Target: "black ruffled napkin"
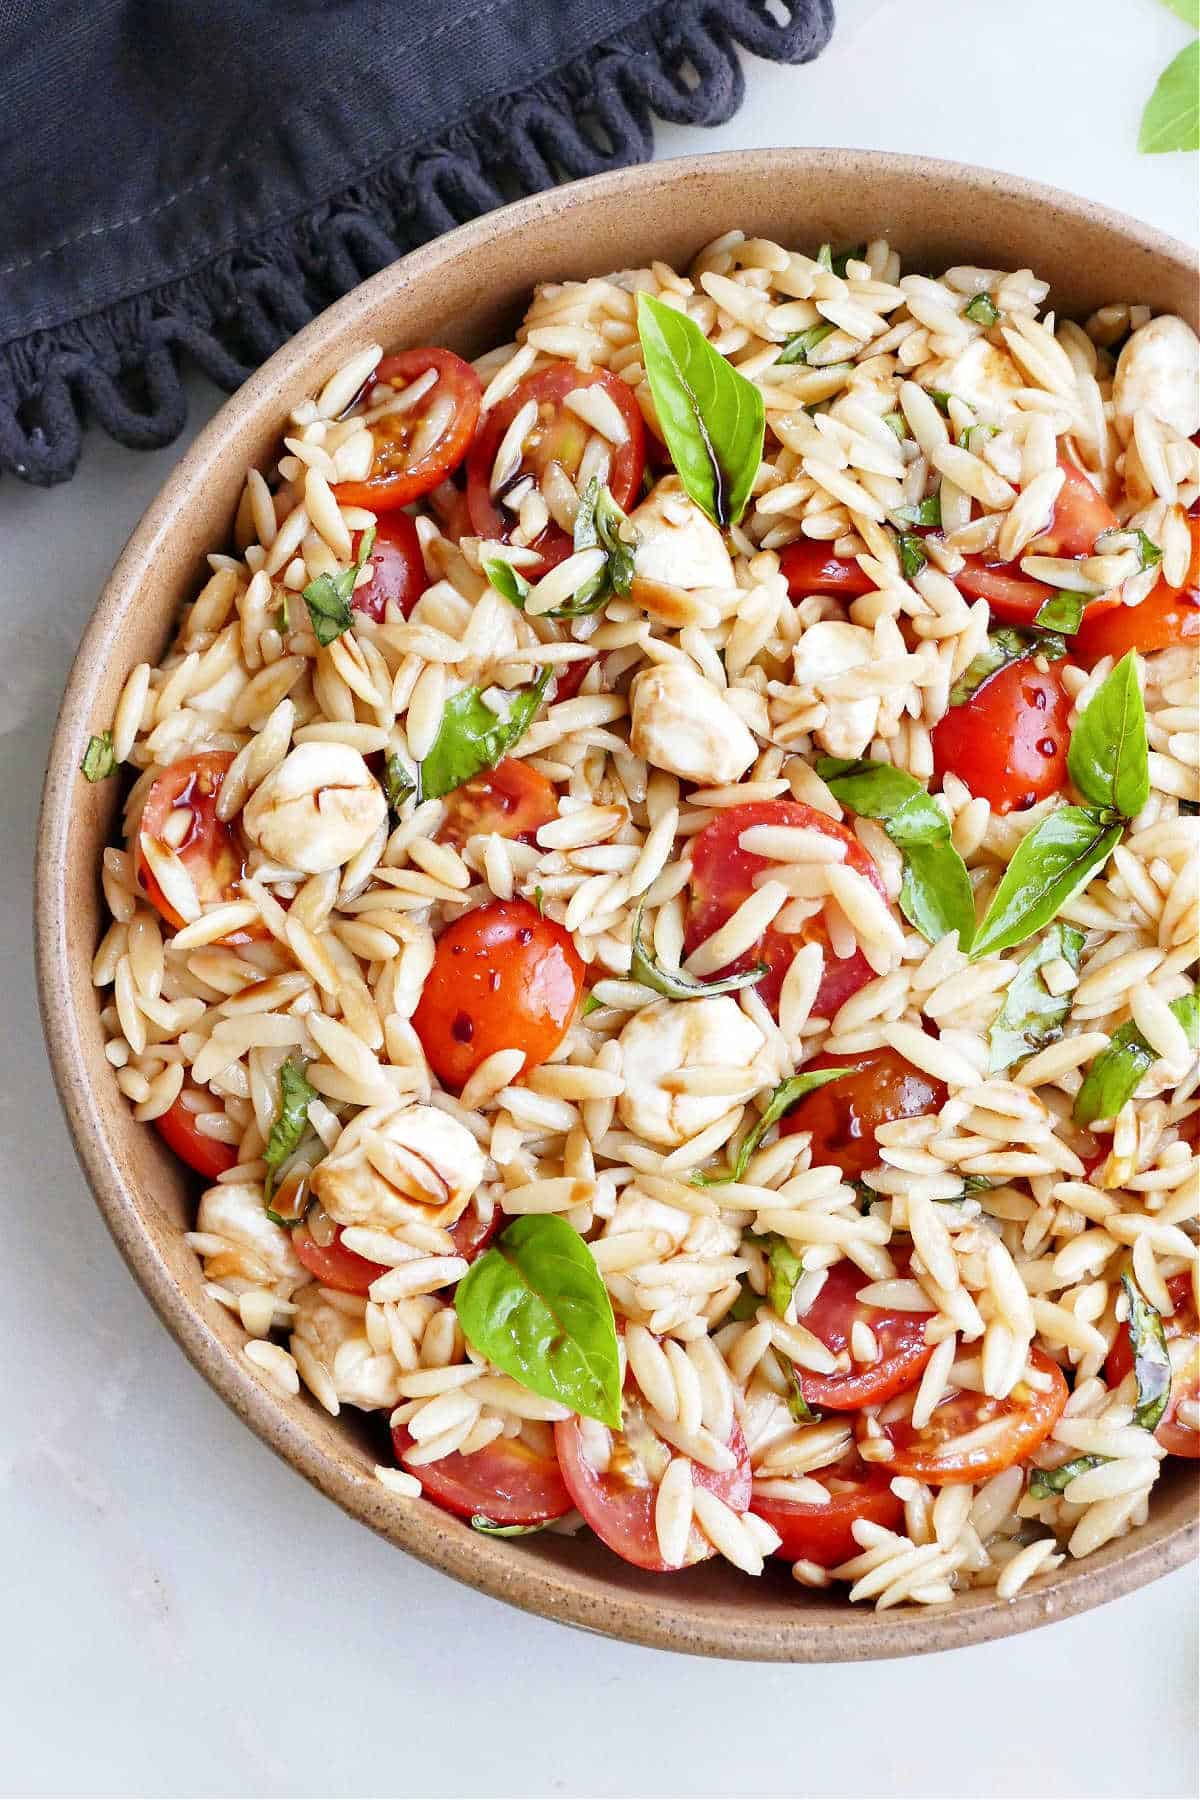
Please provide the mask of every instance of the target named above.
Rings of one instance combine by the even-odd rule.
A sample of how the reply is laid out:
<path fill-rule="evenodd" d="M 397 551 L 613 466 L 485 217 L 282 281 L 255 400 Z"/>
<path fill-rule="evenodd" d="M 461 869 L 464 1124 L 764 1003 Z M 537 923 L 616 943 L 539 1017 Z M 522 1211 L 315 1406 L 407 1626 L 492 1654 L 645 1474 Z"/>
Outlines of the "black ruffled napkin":
<path fill-rule="evenodd" d="M 323 306 L 418 243 L 512 198 L 649 156 L 652 113 L 674 122 L 715 125 L 732 115 L 744 93 L 736 47 L 779 61 L 806 62 L 823 49 L 832 28 L 832 0 L 166 0 L 0 0 L 0 468 L 47 486 L 73 474 L 87 420 L 131 447 L 160 447 L 180 433 L 186 412 L 179 370 L 185 354 L 229 390 Z"/>

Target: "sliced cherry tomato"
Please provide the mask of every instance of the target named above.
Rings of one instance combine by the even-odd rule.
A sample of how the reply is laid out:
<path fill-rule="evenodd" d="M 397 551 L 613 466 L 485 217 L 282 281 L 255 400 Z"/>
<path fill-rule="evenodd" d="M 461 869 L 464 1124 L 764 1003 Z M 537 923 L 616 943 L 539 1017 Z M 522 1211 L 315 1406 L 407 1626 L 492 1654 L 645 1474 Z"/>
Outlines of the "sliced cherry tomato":
<path fill-rule="evenodd" d="M 405 506 L 438 486 L 464 459 L 472 441 L 479 415 L 482 391 L 478 377 L 469 364 L 447 349 L 424 346 L 384 356 L 371 380 L 371 393 L 381 386 L 404 389 L 430 370 L 436 371 L 437 381 L 411 410 L 378 418 L 369 428 L 376 444 L 371 475 L 364 481 L 339 483 L 335 491 L 340 504 L 365 506 L 374 511 Z M 431 445 L 418 449 L 417 440 L 422 426 L 447 401 L 451 402 L 449 414 Z"/>
<path fill-rule="evenodd" d="M 1066 787 L 1070 700 L 1055 663 L 1041 673 L 1028 658 L 1010 663 L 988 678 L 966 702 L 948 709 L 931 733 L 935 773 L 940 782 L 948 772 L 958 776 L 974 796 L 986 798 L 999 815 L 1026 809 Z"/>
<path fill-rule="evenodd" d="M 423 1493 L 447 1511 L 467 1519 L 479 1514 L 498 1525 L 526 1525 L 543 1523 L 561 1517 L 571 1510 L 572 1500 L 553 1455 L 544 1455 L 520 1438 L 499 1437 L 470 1455 L 456 1453 L 418 1467 Z M 404 1424 L 392 1427 L 393 1448 L 400 1464 L 413 1442 Z"/>
<path fill-rule="evenodd" d="M 1069 558 L 1091 555 L 1097 536 L 1117 526 L 1117 517 L 1089 478 L 1067 458 L 1058 459 L 1065 478 L 1048 525 L 1037 541 L 1039 553 Z M 1021 625 L 1031 625 L 1039 608 L 1058 591 L 1021 572 L 1020 560 L 998 564 L 973 555 L 954 579 L 961 592 L 971 598 L 986 597 L 992 617 L 999 622 Z M 1084 611 L 1088 618 L 1097 603 Z"/>
<path fill-rule="evenodd" d="M 433 1069 L 446 1085 L 460 1088 L 476 1067 L 497 1050 L 513 1047 L 524 1051 L 526 1073 L 545 1061 L 560 1044 L 574 1016 L 582 989 L 583 965 L 567 932 L 523 899 L 496 901 L 467 913 L 446 928 L 437 941 L 434 963 L 412 1021 Z"/>
<path fill-rule="evenodd" d="M 1170 588 L 1162 579 L 1140 604 L 1130 607 L 1118 601 L 1092 604 L 1072 645 L 1072 656 L 1089 669 L 1104 656 L 1112 656 L 1116 662 L 1131 649 L 1143 654 L 1188 643 L 1200 645 L 1200 605 L 1194 595 Z"/>
<path fill-rule="evenodd" d="M 685 950 L 687 955 L 718 929 L 753 891 L 753 878 L 769 869 L 767 858 L 740 849 L 741 832 L 760 824 L 816 830 L 846 845 L 845 865 L 869 879 L 883 898 L 887 898 L 881 877 L 871 857 L 848 828 L 803 803 L 772 799 L 725 809 L 693 839 L 692 897 L 685 928 Z M 834 956 L 822 915 L 816 913 L 797 934 L 786 934 L 770 927 L 760 942 L 721 974 L 741 972 L 764 962 L 768 968 L 756 991 L 772 1011 L 777 1009 L 780 991 L 793 955 L 805 943 L 820 942 L 825 956 L 824 971 L 813 1009 L 814 1015 L 829 1018 L 854 993 L 872 979 L 873 971 L 859 950 L 843 960 Z"/>
<path fill-rule="evenodd" d="M 332 1241 L 326 1245 L 319 1244 L 302 1226 L 292 1236 L 293 1247 L 298 1258 L 321 1285 L 352 1294 L 366 1294 L 372 1283 L 387 1272 L 387 1266 L 372 1261 L 347 1248 L 341 1241 L 341 1227 L 337 1227 Z"/>
<path fill-rule="evenodd" d="M 851 1181 L 860 1179 L 879 1162 L 877 1127 L 896 1120 L 939 1111 L 949 1094 L 943 1082 L 917 1069 L 889 1047 L 839 1057 L 823 1053 L 804 1065 L 804 1073 L 831 1068 L 848 1068 L 853 1072 L 808 1094 L 782 1119 L 780 1135 L 811 1131 L 813 1163 L 838 1166 Z"/>
<path fill-rule="evenodd" d="M 891 1454 L 881 1466 L 935 1485 L 980 1481 L 1029 1458 L 1056 1425 L 1069 1397 L 1068 1385 L 1057 1365 L 1039 1348 L 1030 1349 L 1030 1364 L 1049 1381 L 1044 1392 L 1020 1381 L 1009 1396 L 1000 1400 L 976 1392 L 954 1391 L 936 1407 L 928 1424 L 916 1430 L 907 1416 L 891 1422 L 881 1417 L 880 1424 L 891 1445 Z"/>
<path fill-rule="evenodd" d="M 505 1217 L 498 1206 L 493 1206 L 490 1218 L 484 1221 L 472 1205 L 468 1204 L 466 1209 L 449 1229 L 457 1254 L 472 1263 L 490 1243 L 505 1222 Z"/>
<path fill-rule="evenodd" d="M 847 1372 L 824 1375 L 796 1367 L 795 1374 L 803 1400 L 812 1408 L 850 1411 L 881 1403 L 915 1382 L 932 1354 L 933 1346 L 925 1342 L 925 1327 L 930 1314 L 869 1306 L 858 1301 L 858 1293 L 872 1279 L 845 1259 L 831 1267 L 815 1300 L 803 1317 L 802 1325 L 837 1355 L 848 1354 L 853 1323 L 860 1320 L 872 1330 L 879 1352 L 878 1360 L 869 1364 L 852 1363 Z M 901 1274 L 907 1273 L 907 1258 L 900 1265 Z"/>
<path fill-rule="evenodd" d="M 237 898 L 237 886 L 244 872 L 244 847 L 237 825 L 216 818 L 216 799 L 234 756 L 228 752 L 206 752 L 182 759 L 165 770 L 152 785 L 141 815 L 136 851 L 137 873 L 147 896 L 168 924 L 180 928 L 185 922 L 164 895 L 148 866 L 144 846 L 150 840 L 166 854 L 173 848 L 187 870 L 202 906 Z M 252 931 L 233 932 L 223 941 L 232 945 L 251 941 Z M 179 836 L 175 835 L 179 814 L 187 814 Z"/>
<path fill-rule="evenodd" d="M 627 511 L 638 493 L 645 464 L 645 426 L 631 386 L 603 369 L 585 373 L 566 364 L 529 374 L 485 419 L 470 453 L 467 468 L 467 492 L 472 524 L 482 538 L 506 541 L 516 518 L 496 504 L 490 489 L 497 450 L 517 413 L 531 400 L 538 406 L 538 419 L 526 440 L 522 460 L 512 474 L 532 473 L 539 478 L 553 461 L 574 481 L 591 432 L 587 424 L 563 404 L 569 394 L 584 388 L 600 387 L 617 406 L 626 425 L 626 440 L 612 452 L 607 485 L 616 504 Z M 551 522 L 531 547 L 542 556 L 542 566 L 524 571 L 533 578 L 569 555 L 573 545 L 569 534 Z"/>
<path fill-rule="evenodd" d="M 855 597 L 874 591 L 876 584 L 861 568 L 856 559 L 835 556 L 828 544 L 802 537 L 780 551 L 780 570 L 787 582 L 789 594 L 793 600 L 801 600 L 812 594 L 830 594 Z"/>
<path fill-rule="evenodd" d="M 555 1441 L 562 1475 L 573 1502 L 597 1536 L 625 1561 L 649 1571 L 666 1572 L 671 1567 L 661 1558 L 654 1519 L 658 1488 L 673 1453 L 652 1428 L 636 1387 L 628 1380 L 623 1397 L 623 1425 L 620 1431 L 574 1417 L 555 1425 Z M 735 1469 L 718 1474 L 692 1462 L 693 1483 L 711 1492 L 740 1514 L 750 1508 L 752 1483 L 749 1453 L 741 1430 L 735 1419 L 727 1445 L 737 1459 Z M 714 1555 L 713 1548 L 693 1524 L 682 1566 L 688 1566 Z"/>
<path fill-rule="evenodd" d="M 442 840 L 461 848 L 472 834 L 494 834 L 532 844 L 537 829 L 557 817 L 557 794 L 551 781 L 518 758 L 505 758 L 498 765 L 470 779 L 448 796 L 446 817 L 437 835 Z"/>
<path fill-rule="evenodd" d="M 1178 1417 L 1180 1404 L 1188 1400 L 1195 1405 L 1200 1395 L 1200 1326 L 1190 1274 L 1184 1271 L 1167 1280 L 1167 1287 L 1175 1308 L 1171 1317 L 1162 1319 L 1172 1365 L 1171 1390 L 1166 1409 L 1155 1430 L 1156 1438 L 1170 1454 L 1193 1459 L 1200 1457 L 1200 1429 L 1184 1424 Z M 1124 1323 L 1120 1328 L 1108 1356 L 1105 1373 L 1110 1386 L 1117 1387 L 1133 1367 L 1133 1354 L 1128 1325 Z"/>
<path fill-rule="evenodd" d="M 1030 625 L 1042 605 L 1055 594 L 1056 590 L 1022 573 L 1018 562 L 990 563 L 978 556 L 967 556 L 963 569 L 953 578 L 959 590 L 970 599 L 986 598 L 993 621 L 1018 625 Z"/>
<path fill-rule="evenodd" d="M 838 1462 L 814 1473 L 812 1477 L 830 1489 L 829 1504 L 809 1504 L 754 1494 L 749 1509 L 772 1525 L 782 1539 L 774 1555 L 789 1562 L 808 1561 L 828 1570 L 858 1555 L 861 1549 L 851 1530 L 855 1520 L 866 1519 L 888 1530 L 897 1526 L 903 1514 L 903 1503 L 891 1490 L 891 1472 L 865 1464 L 853 1448 Z"/>
<path fill-rule="evenodd" d="M 213 1182 L 223 1173 L 237 1164 L 238 1152 L 236 1147 L 203 1134 L 197 1129 L 196 1116 L 184 1103 L 185 1088 L 168 1110 L 154 1121 L 159 1133 L 172 1151 L 195 1172 Z"/>
<path fill-rule="evenodd" d="M 578 693 L 588 673 L 598 658 L 592 657 L 561 665 L 555 679 L 553 698 L 556 703 L 575 697 Z"/>
<path fill-rule="evenodd" d="M 394 614 L 407 618 L 429 584 L 415 522 L 408 513 L 394 512 L 380 517 L 377 523 L 375 541 L 368 561 L 373 571 L 371 581 L 355 589 L 351 606 L 378 622 L 383 622 L 389 602 Z M 356 555 L 362 538 L 356 536 L 354 547 Z"/>

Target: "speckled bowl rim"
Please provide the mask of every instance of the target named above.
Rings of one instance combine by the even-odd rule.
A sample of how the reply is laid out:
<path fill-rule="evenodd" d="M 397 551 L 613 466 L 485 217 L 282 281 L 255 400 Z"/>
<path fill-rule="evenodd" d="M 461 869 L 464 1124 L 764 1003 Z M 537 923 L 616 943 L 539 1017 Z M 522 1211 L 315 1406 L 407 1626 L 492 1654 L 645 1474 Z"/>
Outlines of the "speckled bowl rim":
<path fill-rule="evenodd" d="M 700 1569 L 663 1583 L 610 1560 L 587 1568 L 537 1555 L 538 1538 L 519 1544 L 483 1537 L 424 1502 L 400 1502 L 380 1487 L 363 1459 L 333 1454 L 319 1444 L 309 1415 L 276 1400 L 184 1292 L 140 1213 L 117 1138 L 102 1119 L 71 970 L 93 951 L 73 926 L 67 849 L 72 808 L 79 803 L 77 768 L 94 715 L 99 680 L 148 569 L 168 538 L 177 510 L 216 467 L 233 424 L 250 414 L 281 417 L 279 397 L 301 363 L 361 334 L 364 317 L 381 295 L 422 285 L 502 231 L 515 247 L 528 226 L 587 204 L 669 186 L 696 193 L 706 185 L 848 172 L 865 184 L 921 183 L 984 207 L 998 196 L 1101 226 L 1120 245 L 1191 270 L 1195 261 L 1189 247 L 1108 209 L 1040 184 L 961 164 L 858 150 L 809 149 L 736 152 L 641 166 L 543 193 L 475 221 L 415 251 L 344 297 L 287 343 L 221 408 L 179 463 L 131 536 L 101 596 L 69 675 L 48 761 L 36 858 L 35 931 L 39 1000 L 54 1079 L 82 1168 L 120 1253 L 162 1320 L 204 1378 L 266 1444 L 350 1514 L 429 1564 L 486 1593 L 548 1618 L 645 1646 L 739 1659 L 817 1662 L 893 1657 L 979 1643 L 1065 1617 L 1126 1593 L 1182 1565 L 1195 1551 L 1194 1507 L 1185 1503 L 1080 1563 L 1070 1561 L 1007 1604 L 985 1590 L 964 1595 L 948 1608 L 877 1613 L 798 1593 L 795 1609 L 764 1605 L 743 1578 L 735 1604 L 727 1591 L 711 1596 Z M 527 281 L 555 272 L 530 268 Z"/>

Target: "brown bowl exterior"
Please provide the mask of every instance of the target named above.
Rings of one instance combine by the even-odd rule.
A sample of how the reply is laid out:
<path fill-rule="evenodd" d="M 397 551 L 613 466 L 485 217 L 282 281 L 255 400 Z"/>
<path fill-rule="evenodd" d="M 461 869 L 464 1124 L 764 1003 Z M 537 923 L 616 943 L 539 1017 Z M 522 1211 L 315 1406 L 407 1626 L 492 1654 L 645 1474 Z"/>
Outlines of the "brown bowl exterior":
<path fill-rule="evenodd" d="M 114 822 L 117 784 L 87 785 L 77 771 L 89 735 L 108 726 L 127 670 L 164 652 L 179 604 L 199 588 L 207 550 L 226 543 L 247 467 L 267 463 L 290 407 L 315 390 L 357 344 L 441 342 L 471 356 L 509 334 L 536 279 L 577 278 L 660 259 L 685 263 L 703 243 L 734 227 L 804 246 L 885 236 L 919 265 L 1029 266 L 1051 281 L 1053 304 L 1071 314 L 1126 297 L 1196 318 L 1195 262 L 1186 247 L 1081 199 L 999 174 L 948 163 L 848 150 L 792 150 L 726 154 L 642 167 L 538 195 L 471 224 L 406 257 L 334 305 L 285 346 L 228 402 L 191 447 L 132 536 L 104 591 L 68 681 L 48 763 L 37 860 L 36 941 L 40 1000 L 54 1076 L 82 1166 L 120 1251 L 161 1317 L 199 1371 L 265 1442 L 347 1511 L 414 1555 L 478 1589 L 545 1616 L 636 1643 L 713 1656 L 804 1662 L 886 1657 L 951 1648 L 1030 1628 L 1125 1593 L 1178 1566 L 1194 1551 L 1195 1488 L 1185 1467 L 1163 1477 L 1148 1524 L 1005 1603 L 986 1591 L 966 1594 L 947 1609 L 876 1613 L 797 1588 L 782 1565 L 756 1584 L 716 1560 L 664 1580 L 625 1566 L 593 1540 L 543 1536 L 516 1543 L 483 1537 L 428 1503 L 391 1496 L 373 1477 L 374 1454 L 361 1421 L 330 1418 L 305 1395 L 282 1401 L 266 1388 L 240 1354 L 244 1334 L 226 1310 L 203 1294 L 200 1264 L 181 1237 L 194 1200 L 186 1176 L 154 1132 L 135 1122 L 106 1062 L 89 964 L 102 929 L 98 863 Z"/>

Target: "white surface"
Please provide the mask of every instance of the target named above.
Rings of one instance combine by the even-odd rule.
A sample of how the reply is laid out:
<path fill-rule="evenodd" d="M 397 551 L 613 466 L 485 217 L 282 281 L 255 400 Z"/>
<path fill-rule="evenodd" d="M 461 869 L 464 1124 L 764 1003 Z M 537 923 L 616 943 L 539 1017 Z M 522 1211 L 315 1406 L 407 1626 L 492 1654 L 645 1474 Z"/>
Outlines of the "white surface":
<path fill-rule="evenodd" d="M 797 1669 L 701 1663 L 614 1645 L 525 1617 L 435 1575 L 354 1525 L 261 1447 L 194 1374 L 154 1318 L 110 1245 L 75 1165 L 48 1080 L 32 993 L 27 900 L 39 781 L 59 689 L 95 595 L 121 543 L 184 446 L 140 458 L 93 438 L 75 483 L 44 494 L 5 481 L 0 493 L 2 943 L 8 1000 L 0 1046 L 1 1314 L 9 1357 L 0 1391 L 0 1790 L 9 1793 L 340 1795 L 1184 1795 L 1194 1791 L 1194 1577 L 1186 1571 L 1103 1610 L 1020 1639 L 904 1664 Z M 1185 30 L 1156 0 L 858 0 L 847 0 L 833 49 L 806 71 L 752 65 L 745 108 L 723 131 L 662 130 L 661 153 L 778 143 L 867 144 L 987 163 L 1087 193 L 1193 240 L 1196 159 L 1136 157 L 1139 106 Z M 215 403 L 197 387 L 195 425 Z"/>

